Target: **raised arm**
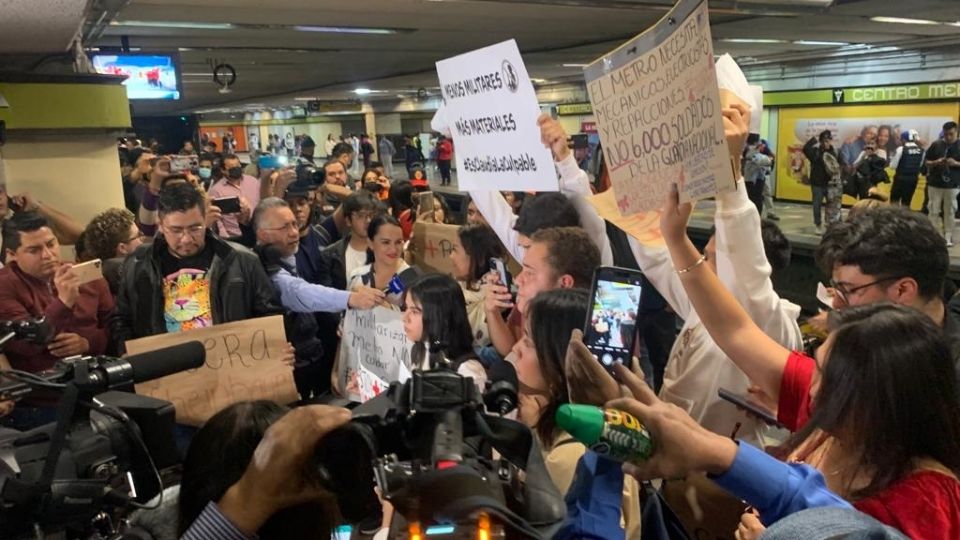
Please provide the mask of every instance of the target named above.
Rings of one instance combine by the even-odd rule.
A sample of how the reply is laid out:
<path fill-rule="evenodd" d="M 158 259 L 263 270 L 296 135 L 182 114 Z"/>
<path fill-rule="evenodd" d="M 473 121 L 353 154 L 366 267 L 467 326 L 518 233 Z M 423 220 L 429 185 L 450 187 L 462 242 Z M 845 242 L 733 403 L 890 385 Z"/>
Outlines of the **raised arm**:
<path fill-rule="evenodd" d="M 782 377 L 790 351 L 765 334 L 706 264 L 704 259 L 686 235 L 686 229 L 692 208 L 691 203 L 680 204 L 678 193 L 675 186 L 668 196 L 661 217 L 661 231 L 667 243 L 673 262 L 690 302 L 714 341 L 734 363 L 771 398 L 778 399 Z M 724 109 L 724 124 L 728 131 L 741 129 L 742 120 L 738 109 Z M 737 145 L 728 132 L 728 142 L 732 147 Z"/>
<path fill-rule="evenodd" d="M 582 227 L 601 252 L 601 264 L 609 266 L 613 264 L 613 256 L 605 222 L 587 200 L 592 193 L 587 175 L 578 165 L 568 145 L 568 136 L 562 126 L 548 115 L 543 113 L 538 120 L 541 131 L 541 141 L 551 149 L 559 175 L 561 192 L 568 198 L 579 214 Z"/>
<path fill-rule="evenodd" d="M 525 250 L 519 245 L 518 234 L 514 229 L 517 218 L 510 205 L 498 191 L 472 191 L 468 193 L 480 212 L 514 259 L 520 263 L 524 259 Z"/>

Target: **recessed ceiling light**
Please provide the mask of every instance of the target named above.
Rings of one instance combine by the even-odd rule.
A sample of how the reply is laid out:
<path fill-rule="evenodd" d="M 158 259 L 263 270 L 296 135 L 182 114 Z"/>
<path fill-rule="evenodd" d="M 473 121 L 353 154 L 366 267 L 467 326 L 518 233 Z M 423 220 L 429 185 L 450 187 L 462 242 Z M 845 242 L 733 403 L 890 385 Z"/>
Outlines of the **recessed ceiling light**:
<path fill-rule="evenodd" d="M 838 47 L 851 45 L 846 42 L 828 41 L 808 40 L 797 40 L 792 43 L 797 45 L 820 46 L 836 46 Z"/>
<path fill-rule="evenodd" d="M 925 25 L 938 25 L 943 23 L 936 21 L 924 19 L 918 19 L 894 17 L 876 16 L 869 19 L 874 22 L 906 24 Z"/>
<path fill-rule="evenodd" d="M 291 27 L 296 31 L 307 32 L 333 33 L 354 34 L 376 34 L 381 35 L 396 34 L 398 30 L 387 28 L 344 27 L 324 26 L 300 25 Z"/>
<path fill-rule="evenodd" d="M 162 28 L 177 29 L 223 30 L 228 30 L 236 28 L 232 23 L 214 23 L 202 22 L 180 21 L 148 21 L 126 20 L 117 21 L 115 20 L 110 22 L 110 26 L 131 27 Z"/>
<path fill-rule="evenodd" d="M 724 38 L 719 41 L 730 43 L 766 44 L 778 44 L 787 43 L 785 40 L 777 39 L 751 38 Z"/>

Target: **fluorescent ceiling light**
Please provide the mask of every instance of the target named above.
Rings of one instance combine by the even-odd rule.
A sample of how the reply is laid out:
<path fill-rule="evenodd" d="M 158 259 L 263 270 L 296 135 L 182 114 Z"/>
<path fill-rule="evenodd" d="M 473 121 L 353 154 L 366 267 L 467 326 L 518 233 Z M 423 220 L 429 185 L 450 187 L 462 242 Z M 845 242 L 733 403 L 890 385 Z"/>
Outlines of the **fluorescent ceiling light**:
<path fill-rule="evenodd" d="M 325 26 L 300 25 L 291 27 L 296 31 L 307 32 L 335 33 L 352 34 L 374 34 L 385 35 L 397 33 L 397 30 L 388 28 L 343 27 Z"/>
<path fill-rule="evenodd" d="M 371 89 L 365 88 L 358 88 L 353 91 L 356 95 L 367 95 L 372 93 L 373 92 Z"/>
<path fill-rule="evenodd" d="M 588 64 L 572 63 L 566 63 L 562 64 L 562 67 L 575 68 L 582 68 L 587 67 Z"/>
<path fill-rule="evenodd" d="M 724 38 L 719 41 L 730 43 L 764 44 L 778 44 L 787 43 L 785 40 L 777 39 L 749 38 Z"/>
<path fill-rule="evenodd" d="M 295 96 L 294 101 L 314 101 L 319 99 L 315 97 L 296 97 Z"/>
<path fill-rule="evenodd" d="M 939 25 L 944 23 L 936 21 L 924 19 L 903 18 L 897 17 L 892 17 L 876 16 L 869 19 L 874 22 L 906 24 L 925 25 Z"/>
<path fill-rule="evenodd" d="M 828 41 L 808 40 L 797 40 L 792 43 L 798 45 L 821 46 L 838 46 L 836 47 L 847 46 L 851 44 L 846 42 Z"/>
<path fill-rule="evenodd" d="M 181 21 L 144 21 L 128 20 L 116 21 L 110 22 L 110 26 L 131 27 L 160 28 L 177 29 L 221 30 L 227 30 L 234 29 L 235 25 L 228 23 L 214 23 Z"/>

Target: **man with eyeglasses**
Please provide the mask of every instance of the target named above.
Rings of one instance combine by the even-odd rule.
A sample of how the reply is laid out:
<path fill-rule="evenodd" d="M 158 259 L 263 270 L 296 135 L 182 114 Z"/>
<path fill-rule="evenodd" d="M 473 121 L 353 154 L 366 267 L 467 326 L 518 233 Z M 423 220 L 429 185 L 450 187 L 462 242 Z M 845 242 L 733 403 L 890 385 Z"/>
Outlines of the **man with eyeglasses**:
<path fill-rule="evenodd" d="M 274 289 L 257 256 L 243 247 L 221 240 L 206 228 L 206 202 L 202 193 L 188 182 L 164 187 L 159 193 L 158 208 L 159 236 L 151 243 L 140 246 L 128 259 L 123 270 L 118 298 L 118 314 L 115 333 L 122 351 L 126 340 L 168 332 L 178 332 L 278 313 L 282 310 L 273 300 Z"/>
<path fill-rule="evenodd" d="M 257 239 L 257 251 L 266 270 L 277 289 L 277 299 L 285 309 L 285 325 L 288 340 L 294 345 L 296 352 L 294 376 L 300 396 L 305 399 L 325 393 L 329 388 L 335 342 L 332 347 L 320 332 L 319 322 L 313 315 L 318 312 L 339 313 L 349 308 L 370 309 L 383 301 L 384 295 L 382 291 L 368 287 L 347 291 L 309 282 L 298 275 L 296 255 L 300 247 L 300 227 L 297 219 L 287 202 L 279 198 L 267 198 L 260 202 L 253 213 L 253 224 Z M 335 320 L 331 326 L 336 329 Z"/>
<path fill-rule="evenodd" d="M 960 320 L 946 308 L 942 297 L 949 264 L 946 242 L 925 216 L 912 212 L 907 207 L 893 206 L 867 210 L 842 223 L 837 223 L 828 229 L 815 253 L 816 260 L 823 271 L 832 276 L 831 283 L 834 290 L 833 305 L 835 309 L 881 302 L 891 302 L 912 307 L 928 315 L 943 331 L 955 360 L 960 361 Z"/>

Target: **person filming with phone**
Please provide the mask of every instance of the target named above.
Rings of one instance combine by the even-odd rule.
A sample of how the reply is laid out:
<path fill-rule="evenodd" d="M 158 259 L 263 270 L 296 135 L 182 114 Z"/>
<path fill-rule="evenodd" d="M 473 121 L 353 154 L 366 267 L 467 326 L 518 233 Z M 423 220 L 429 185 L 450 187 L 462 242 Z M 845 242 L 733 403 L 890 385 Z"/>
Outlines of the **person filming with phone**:
<path fill-rule="evenodd" d="M 22 321 L 44 317 L 53 329 L 53 339 L 47 344 L 34 344 L 17 338 L 5 344 L 4 351 L 13 368 L 34 373 L 51 368 L 57 360 L 74 355 L 97 355 L 105 353 L 110 339 L 108 320 L 114 308 L 114 301 L 107 283 L 99 272 L 81 271 L 80 267 L 62 262 L 60 256 L 60 244 L 46 219 L 35 212 L 23 212 L 15 215 L 4 223 L 2 248 L 6 266 L 0 270 L 0 321 Z M 13 413 L 3 418 L 3 425 L 20 430 L 29 429 L 55 420 L 58 397 L 34 392 L 17 405 Z"/>

